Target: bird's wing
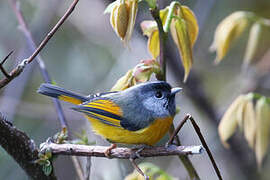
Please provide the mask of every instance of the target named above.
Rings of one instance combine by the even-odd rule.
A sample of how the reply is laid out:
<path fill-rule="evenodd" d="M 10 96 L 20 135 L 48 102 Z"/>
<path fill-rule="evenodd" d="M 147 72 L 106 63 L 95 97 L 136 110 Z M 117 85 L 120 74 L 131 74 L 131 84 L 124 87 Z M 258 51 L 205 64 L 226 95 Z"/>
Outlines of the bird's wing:
<path fill-rule="evenodd" d="M 83 113 L 90 117 L 100 121 L 101 122 L 108 125 L 117 127 L 122 128 L 121 123 L 124 119 L 123 117 L 123 113 L 120 107 L 116 104 L 110 100 L 106 99 L 98 99 L 73 107 L 72 109 Z"/>

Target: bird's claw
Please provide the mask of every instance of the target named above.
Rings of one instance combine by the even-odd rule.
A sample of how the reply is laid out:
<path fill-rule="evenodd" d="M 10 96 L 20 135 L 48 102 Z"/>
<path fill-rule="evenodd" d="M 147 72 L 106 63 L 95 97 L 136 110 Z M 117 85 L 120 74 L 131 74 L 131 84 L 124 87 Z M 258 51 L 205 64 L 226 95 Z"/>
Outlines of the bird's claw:
<path fill-rule="evenodd" d="M 111 158 L 111 150 L 116 148 L 117 147 L 116 144 L 111 144 L 111 146 L 110 147 L 106 149 L 104 153 L 107 158 Z"/>

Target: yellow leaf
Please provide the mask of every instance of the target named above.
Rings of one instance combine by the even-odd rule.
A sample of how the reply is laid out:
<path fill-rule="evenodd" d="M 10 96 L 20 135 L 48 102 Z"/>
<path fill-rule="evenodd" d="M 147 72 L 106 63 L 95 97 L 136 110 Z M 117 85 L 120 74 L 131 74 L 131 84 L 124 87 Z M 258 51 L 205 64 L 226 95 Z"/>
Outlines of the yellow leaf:
<path fill-rule="evenodd" d="M 264 158 L 267 152 L 268 147 L 269 143 L 270 127 L 270 106 L 267 102 L 266 98 L 264 96 L 257 101 L 256 106 L 256 141 L 255 150 L 257 163 L 260 169 Z"/>
<path fill-rule="evenodd" d="M 175 19 L 173 19 L 171 23 L 171 27 L 170 28 L 173 39 L 178 48 L 179 52 L 181 56 L 182 63 L 185 70 L 184 82 L 186 81 L 193 63 L 192 50 L 190 39 L 188 33 L 187 25 L 185 21 L 183 19 L 179 18 Z"/>
<path fill-rule="evenodd" d="M 148 40 L 148 49 L 154 59 L 155 59 L 159 56 L 160 50 L 160 46 L 159 35 L 158 30 L 156 30 L 152 32 Z"/>
<path fill-rule="evenodd" d="M 126 89 L 136 84 L 136 82 L 133 76 L 133 70 L 129 70 L 124 76 L 120 78 L 112 88 L 111 91 L 121 91 Z"/>
<path fill-rule="evenodd" d="M 110 22 L 113 29 L 115 29 L 115 20 L 114 16 L 117 9 L 117 5 L 116 3 L 113 7 L 113 8 L 110 15 Z"/>
<path fill-rule="evenodd" d="M 248 25 L 252 15 L 251 13 L 243 11 L 238 11 L 233 13 L 227 17 L 223 20 L 219 24 L 216 29 L 214 37 L 214 40 L 210 48 L 211 51 L 215 51 L 217 52 L 217 56 L 215 62 L 215 63 L 219 63 L 224 57 L 227 53 L 232 44 L 242 33 L 246 28 Z"/>
<path fill-rule="evenodd" d="M 128 9 L 127 5 L 124 3 L 120 3 L 117 7 L 115 12 L 114 19 L 115 26 L 115 30 L 119 37 L 123 40 L 125 37 L 127 31 L 129 18 Z"/>
<path fill-rule="evenodd" d="M 127 4 L 128 4 L 129 12 L 129 17 L 127 30 L 126 35 L 123 41 L 124 41 L 124 44 L 127 45 L 129 40 L 130 40 L 131 36 L 133 32 L 134 27 L 137 13 L 138 7 L 138 0 L 126 0 Z"/>
<path fill-rule="evenodd" d="M 159 15 L 160 13 L 160 18 L 162 22 L 163 26 L 165 24 L 169 10 L 169 7 L 167 7 L 165 8 L 161 10 L 160 9 Z"/>
<path fill-rule="evenodd" d="M 236 130 L 238 122 L 243 120 L 238 120 L 239 116 L 238 118 L 237 112 L 245 107 L 242 105 L 244 104 L 246 100 L 244 95 L 239 95 L 235 100 L 229 107 L 226 111 L 222 118 L 218 127 L 218 130 L 221 141 L 225 147 L 229 148 L 229 144 L 227 142 L 228 139 L 233 135 Z"/>
<path fill-rule="evenodd" d="M 245 106 L 244 109 L 243 119 L 244 123 L 244 134 L 247 141 L 250 147 L 253 149 L 255 144 L 256 125 L 256 119 L 254 106 L 251 99 Z"/>
<path fill-rule="evenodd" d="M 199 31 L 199 28 L 196 17 L 192 10 L 189 7 L 185 6 L 181 6 L 182 14 L 183 12 L 183 17 L 187 25 L 188 32 L 192 47 L 194 45 L 197 39 Z"/>
<path fill-rule="evenodd" d="M 255 59 L 256 53 L 259 47 L 260 40 L 262 32 L 262 25 L 259 23 L 254 23 L 251 28 L 249 34 L 248 44 L 247 45 L 244 58 L 244 63 L 247 65 L 251 63 L 256 60 Z"/>

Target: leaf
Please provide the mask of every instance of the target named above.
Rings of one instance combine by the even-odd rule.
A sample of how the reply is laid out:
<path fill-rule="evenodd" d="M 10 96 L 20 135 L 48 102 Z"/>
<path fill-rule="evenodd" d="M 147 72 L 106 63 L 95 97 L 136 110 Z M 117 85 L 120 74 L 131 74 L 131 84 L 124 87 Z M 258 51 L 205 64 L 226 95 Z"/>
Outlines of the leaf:
<path fill-rule="evenodd" d="M 227 142 L 228 139 L 233 135 L 236 130 L 238 122 L 239 121 L 243 121 L 238 119 L 240 117 L 238 116 L 237 115 L 238 110 L 239 112 L 239 108 L 241 111 L 244 107 L 243 105 L 245 102 L 245 96 L 243 95 L 239 95 L 235 100 L 229 107 L 226 111 L 221 120 L 218 127 L 218 130 L 221 141 L 226 148 L 230 147 L 229 146 L 229 144 Z"/>
<path fill-rule="evenodd" d="M 253 14 L 248 12 L 242 11 L 238 11 L 233 13 L 221 21 L 217 27 L 215 32 L 214 39 L 214 40 L 210 48 L 211 51 L 215 51 L 217 52 L 217 56 L 215 60 L 215 63 L 219 63 L 224 57 L 227 53 L 232 44 L 243 32 L 247 27 L 249 24 L 251 17 Z"/>
<path fill-rule="evenodd" d="M 183 17 L 187 25 L 188 32 L 192 47 L 194 45 L 197 39 L 199 31 L 199 28 L 196 17 L 192 10 L 189 7 L 185 6 L 181 6 L 182 14 L 183 12 Z"/>
<path fill-rule="evenodd" d="M 118 7 L 116 4 L 114 7 L 113 5 L 113 8 L 111 12 L 110 18 L 110 22 L 113 29 L 115 30 L 116 26 L 115 17 L 116 11 Z M 116 0 L 115 2 L 117 2 Z"/>
<path fill-rule="evenodd" d="M 160 17 L 161 20 L 163 25 L 165 25 L 166 19 L 167 21 L 167 16 L 169 11 L 169 7 L 167 7 L 159 11 Z"/>
<path fill-rule="evenodd" d="M 42 169 L 45 175 L 48 176 L 51 174 L 53 169 L 51 164 L 49 160 L 48 159 L 44 165 L 42 165 Z"/>
<path fill-rule="evenodd" d="M 125 42 L 123 43 L 127 45 L 129 40 L 130 40 L 131 36 L 133 32 L 134 27 L 137 13 L 138 7 L 138 0 L 129 0 L 125 1 L 127 2 L 129 10 L 129 14 L 128 25 L 126 33 L 126 35 L 123 41 Z"/>
<path fill-rule="evenodd" d="M 112 88 L 111 91 L 121 91 L 130 87 L 136 84 L 136 82 L 133 76 L 133 70 L 129 70 L 124 76 L 120 78 Z"/>
<path fill-rule="evenodd" d="M 244 108 L 243 112 L 244 126 L 244 134 L 247 141 L 249 145 L 252 149 L 255 147 L 256 123 L 256 119 L 254 106 L 251 98 L 251 101 L 247 102 L 247 103 Z"/>
<path fill-rule="evenodd" d="M 265 156 L 266 155 L 269 143 L 270 129 L 270 106 L 267 102 L 266 98 L 264 96 L 257 101 L 255 109 L 256 109 L 256 140 L 255 151 L 256 155 L 257 165 L 261 168 L 262 163 Z"/>
<path fill-rule="evenodd" d="M 138 65 L 137 64 L 133 70 L 133 75 L 137 83 L 138 82 L 144 82 L 148 81 L 153 73 L 159 73 L 160 69 L 159 63 L 154 59 L 149 59 L 151 60 L 142 60 Z"/>
<path fill-rule="evenodd" d="M 255 61 L 255 59 L 256 53 L 259 47 L 260 40 L 262 33 L 262 25 L 258 22 L 256 23 L 254 23 L 251 28 L 249 34 L 248 44 L 247 45 L 244 58 L 244 62 L 247 66 L 248 65 Z"/>
<path fill-rule="evenodd" d="M 129 19 L 128 8 L 125 3 L 122 3 L 118 5 L 114 15 L 115 30 L 119 37 L 123 40 L 125 37 L 128 27 Z"/>
<path fill-rule="evenodd" d="M 158 30 L 157 25 L 155 21 L 146 20 L 146 21 L 141 22 L 141 23 L 140 25 L 143 32 L 143 35 L 147 35 L 145 36 L 150 37 L 153 31 Z"/>
<path fill-rule="evenodd" d="M 170 28 L 173 39 L 178 48 L 179 52 L 181 56 L 182 63 L 185 70 L 184 82 L 186 81 L 193 63 L 192 50 L 191 44 L 187 30 L 187 26 L 186 22 L 182 19 L 180 18 L 176 18 L 178 19 L 173 19 L 171 23 L 171 28 Z"/>
<path fill-rule="evenodd" d="M 158 30 L 156 30 L 152 32 L 148 40 L 148 49 L 154 59 L 156 59 L 159 55 L 160 51 L 160 47 L 159 34 Z"/>

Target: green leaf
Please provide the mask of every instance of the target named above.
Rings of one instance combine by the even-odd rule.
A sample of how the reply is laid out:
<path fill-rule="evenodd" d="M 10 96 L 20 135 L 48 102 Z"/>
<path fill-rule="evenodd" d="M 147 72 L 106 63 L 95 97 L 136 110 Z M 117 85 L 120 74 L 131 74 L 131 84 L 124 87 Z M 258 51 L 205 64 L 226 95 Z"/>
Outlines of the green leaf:
<path fill-rule="evenodd" d="M 48 176 L 51 174 L 53 169 L 51 164 L 49 160 L 47 160 L 47 164 L 46 162 L 42 167 L 42 169 L 45 175 Z"/>

